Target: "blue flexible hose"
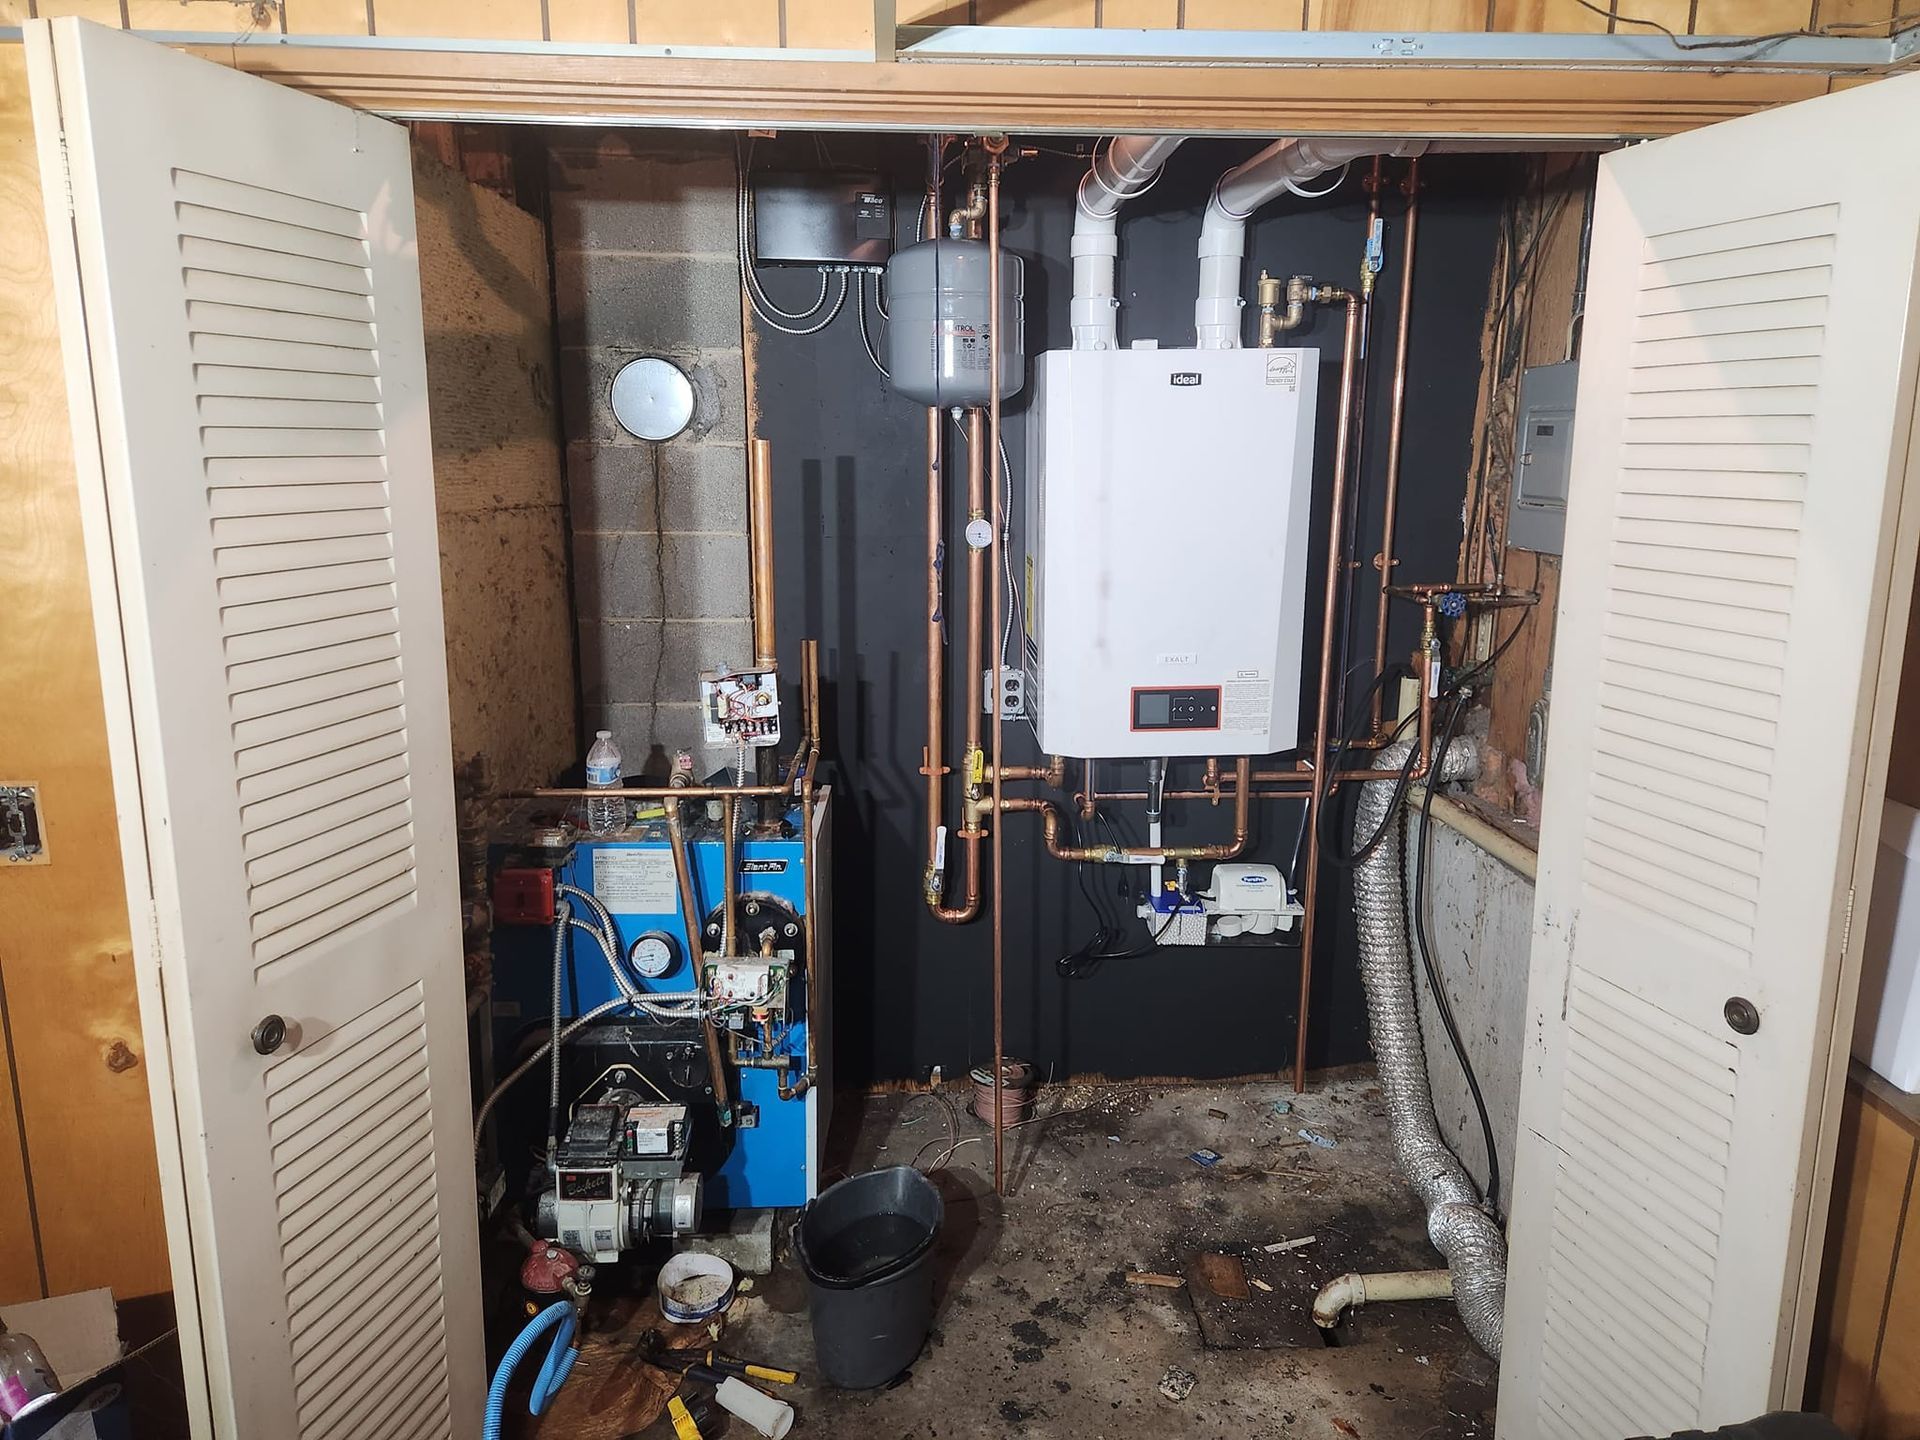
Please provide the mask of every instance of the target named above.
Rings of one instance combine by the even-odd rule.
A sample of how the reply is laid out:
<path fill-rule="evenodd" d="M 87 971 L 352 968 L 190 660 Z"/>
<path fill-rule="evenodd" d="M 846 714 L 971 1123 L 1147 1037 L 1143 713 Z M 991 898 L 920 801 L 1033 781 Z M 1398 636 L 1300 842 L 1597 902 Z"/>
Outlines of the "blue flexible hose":
<path fill-rule="evenodd" d="M 555 1330 L 554 1338 L 534 1384 L 528 1410 L 535 1416 L 542 1414 L 571 1371 L 579 1351 L 573 1344 L 579 1323 L 571 1300 L 560 1300 L 538 1313 L 509 1346 L 493 1376 L 487 1397 L 482 1440 L 500 1440 L 507 1392 L 513 1371 L 546 1331 Z"/>

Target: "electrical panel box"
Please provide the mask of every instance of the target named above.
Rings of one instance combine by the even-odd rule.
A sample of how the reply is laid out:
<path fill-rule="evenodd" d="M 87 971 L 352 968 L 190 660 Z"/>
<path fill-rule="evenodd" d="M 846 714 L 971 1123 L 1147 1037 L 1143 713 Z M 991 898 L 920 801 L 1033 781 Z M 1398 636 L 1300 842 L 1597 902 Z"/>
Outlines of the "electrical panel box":
<path fill-rule="evenodd" d="M 1519 387 L 1515 455 L 1509 500 L 1508 543 L 1517 548 L 1556 555 L 1563 551 L 1578 364 L 1570 362 L 1530 367 L 1523 371 Z"/>
<path fill-rule="evenodd" d="M 893 249 L 893 206 L 891 194 L 878 175 L 841 172 L 774 172 L 757 175 L 753 181 L 754 221 L 753 250 L 758 263 L 884 267 Z"/>
<path fill-rule="evenodd" d="M 1263 754 L 1290 749 L 1297 743 L 1318 352 L 1310 349 L 1136 349 L 1117 351 L 1055 351 L 1038 357 L 1029 423 L 1023 597 L 1027 712 L 1041 748 L 1048 753 L 1091 758 Z"/>

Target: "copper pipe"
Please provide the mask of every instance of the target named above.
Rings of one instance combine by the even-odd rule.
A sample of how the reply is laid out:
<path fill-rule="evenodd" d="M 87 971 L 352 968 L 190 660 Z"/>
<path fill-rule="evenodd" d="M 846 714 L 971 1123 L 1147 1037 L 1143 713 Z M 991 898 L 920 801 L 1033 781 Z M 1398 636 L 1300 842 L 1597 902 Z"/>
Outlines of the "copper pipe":
<path fill-rule="evenodd" d="M 998 465 L 1001 423 L 1002 335 L 1000 326 L 1002 289 L 999 207 L 1004 137 L 987 137 L 982 143 L 989 156 L 987 217 L 989 312 L 989 419 L 988 458 L 995 471 L 991 488 L 992 536 L 988 547 L 997 563 L 1004 540 Z M 1004 1194 L 1004 907 L 1004 827 L 995 823 L 992 834 L 993 897 L 992 910 L 993 1096 L 993 1168 L 995 1195 Z M 992 586 L 993 675 L 992 798 L 996 813 L 1003 798 L 1003 712 L 997 698 L 1002 694 L 1002 634 L 1004 589 L 997 581 Z M 970 712 L 976 723 L 980 703 L 976 695 Z M 970 675 L 978 685 L 978 658 Z"/>
<path fill-rule="evenodd" d="M 1066 781 L 1066 759 L 1062 756 L 1051 756 L 1045 766 L 1006 765 L 989 767 L 988 776 L 997 776 L 1007 781 L 1038 781 L 1056 789 L 1064 788 Z"/>
<path fill-rule="evenodd" d="M 750 551 L 753 638 L 756 670 L 772 670 L 777 664 L 774 589 L 772 474 L 770 443 L 757 437 L 752 441 L 749 465 Z"/>
<path fill-rule="evenodd" d="M 1315 756 L 1325 756 L 1335 670 L 1334 637 L 1345 552 L 1344 513 L 1350 454 L 1351 415 L 1360 323 L 1359 297 L 1347 292 L 1334 476 L 1330 506 L 1319 682 L 1313 743 Z M 1302 892 L 1304 899 L 1298 1015 L 1293 1079 L 1296 1093 L 1304 1090 L 1304 1083 L 1315 914 L 1320 861 L 1319 828 L 1327 787 L 1325 766 L 1314 765 L 1310 798 L 1302 824 L 1307 825 L 1307 868 Z"/>
<path fill-rule="evenodd" d="M 945 528 L 943 414 L 937 405 L 927 410 L 927 741 L 922 768 L 926 779 L 926 827 L 923 895 L 937 915 L 944 896 L 944 856 L 940 856 L 946 769 L 944 758 L 945 682 L 946 649 L 944 603 Z M 944 136 L 930 138 L 925 213 L 925 239 L 935 239 L 939 233 Z"/>
<path fill-rule="evenodd" d="M 1251 760 L 1244 756 L 1236 761 L 1234 781 L 1234 831 L 1232 840 L 1203 846 L 1177 847 L 1150 847 L 1074 846 L 1063 843 L 1068 820 L 1064 809 L 1050 798 L 1038 796 L 995 796 L 994 808 L 1001 813 L 1035 813 L 1042 817 L 1043 837 L 1050 857 L 1078 863 L 1134 864 L 1176 860 L 1224 860 L 1234 858 L 1245 852 L 1250 834 Z"/>
<path fill-rule="evenodd" d="M 945 765 L 944 756 L 945 663 L 944 608 L 944 488 L 942 478 L 942 412 L 935 406 L 927 411 L 927 582 L 926 685 L 927 741 L 923 755 L 923 773 L 926 778 L 926 860 L 923 891 L 929 904 L 938 907 L 944 888 L 944 862 L 936 863 L 943 818 Z"/>
<path fill-rule="evenodd" d="M 674 799 L 762 798 L 788 795 L 791 787 L 785 784 L 740 786 L 630 787 L 616 793 L 630 801 L 657 800 L 663 804 Z M 607 790 L 581 787 L 542 787 L 510 793 L 512 798 L 533 799 L 606 797 Z"/>
<path fill-rule="evenodd" d="M 1389 619 L 1389 590 L 1396 565 L 1395 540 L 1407 380 L 1415 254 L 1419 215 L 1419 158 L 1410 159 L 1405 184 L 1407 203 L 1404 218 L 1398 319 L 1391 392 L 1389 430 L 1385 467 L 1385 489 L 1379 557 L 1379 584 L 1374 672 L 1378 676 L 1386 667 Z M 1375 732 L 1380 729 L 1384 696 L 1376 689 L 1372 703 L 1371 718 Z"/>
<path fill-rule="evenodd" d="M 693 888 L 685 835 L 678 802 L 669 802 L 667 806 L 667 824 L 682 912 L 689 962 L 693 969 L 696 988 L 705 996 L 702 927 Z M 718 1034 L 710 1018 L 703 1014 L 700 1019 L 715 1101 L 724 1127 L 732 1124 L 728 1087 Z"/>
<path fill-rule="evenodd" d="M 807 972 L 807 1029 L 804 1086 L 811 1087 L 818 1078 L 816 1039 L 820 1028 L 821 970 L 817 948 L 817 930 L 815 917 L 818 906 L 816 879 L 818 874 L 814 796 L 810 770 L 801 796 L 805 907 L 802 920 Z M 818 737 L 819 648 L 817 639 L 802 641 L 801 654 L 804 702 L 813 719 L 809 728 Z"/>
<path fill-rule="evenodd" d="M 954 834 L 962 849 L 962 899 L 958 905 L 941 905 L 936 897 L 929 897 L 929 909 L 936 919 L 949 923 L 967 923 L 978 916 L 981 906 L 981 869 L 980 842 L 986 834 L 978 819 L 986 766 L 981 746 L 981 727 L 984 643 L 982 612 L 985 602 L 987 550 L 967 547 L 966 638 L 963 685 L 965 715 L 964 790 L 967 802 L 960 827 Z M 986 458 L 982 411 L 976 408 L 968 412 L 967 498 L 969 519 L 985 519 L 987 512 Z"/>
<path fill-rule="evenodd" d="M 722 930 L 719 954 L 722 960 L 735 959 L 735 898 L 737 887 L 737 803 L 734 797 L 728 796 L 723 803 L 723 879 L 721 905 L 722 917 Z"/>

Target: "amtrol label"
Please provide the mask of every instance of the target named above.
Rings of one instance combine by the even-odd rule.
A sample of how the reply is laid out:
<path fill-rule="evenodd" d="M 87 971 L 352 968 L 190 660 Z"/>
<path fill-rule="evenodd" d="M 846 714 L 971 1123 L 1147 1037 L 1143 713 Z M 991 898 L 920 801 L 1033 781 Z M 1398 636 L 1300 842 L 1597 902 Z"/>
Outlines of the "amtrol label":
<path fill-rule="evenodd" d="M 1203 377 L 1200 372 L 1186 371 L 1171 372 L 1170 379 L 1170 384 L 1176 387 L 1199 387 L 1202 383 Z"/>

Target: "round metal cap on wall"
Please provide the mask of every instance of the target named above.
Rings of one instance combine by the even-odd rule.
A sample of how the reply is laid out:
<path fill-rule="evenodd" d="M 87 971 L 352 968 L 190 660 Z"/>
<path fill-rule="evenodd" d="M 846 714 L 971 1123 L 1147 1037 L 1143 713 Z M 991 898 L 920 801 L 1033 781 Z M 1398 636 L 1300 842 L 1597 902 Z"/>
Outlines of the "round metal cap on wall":
<path fill-rule="evenodd" d="M 694 414 L 694 390 L 687 374 L 669 360 L 655 357 L 643 357 L 630 361 L 615 374 L 611 389 L 611 403 L 616 420 L 631 434 L 643 440 L 662 441 L 675 437 L 687 428 Z"/>

